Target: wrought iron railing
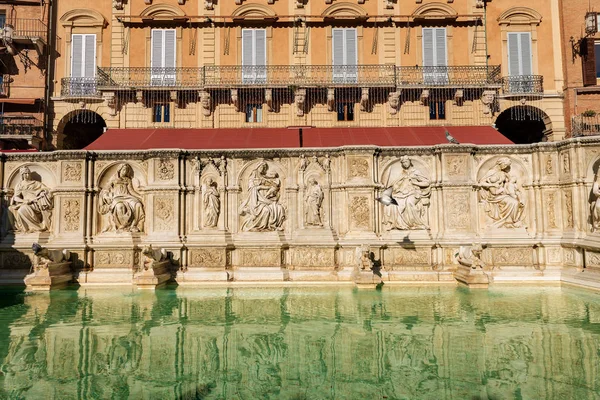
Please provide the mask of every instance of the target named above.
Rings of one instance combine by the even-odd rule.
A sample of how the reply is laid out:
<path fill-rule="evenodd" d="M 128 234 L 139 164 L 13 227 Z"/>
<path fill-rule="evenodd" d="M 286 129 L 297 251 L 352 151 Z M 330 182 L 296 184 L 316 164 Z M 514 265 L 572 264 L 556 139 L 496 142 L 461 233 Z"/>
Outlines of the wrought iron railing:
<path fill-rule="evenodd" d="M 581 136 L 596 135 L 600 135 L 600 113 L 592 115 L 587 116 L 583 115 L 572 117 L 572 132 L 573 136 Z"/>
<path fill-rule="evenodd" d="M 399 66 L 397 69 L 397 87 L 442 87 L 446 86 L 473 87 L 477 87 L 491 85 L 500 85 L 501 81 L 500 66 L 443 66 L 439 67 L 423 66 Z"/>
<path fill-rule="evenodd" d="M 69 77 L 61 79 L 61 97 L 100 97 L 101 95 L 98 87 L 105 84 L 102 79 L 98 77 Z"/>
<path fill-rule="evenodd" d="M 407 67 L 397 67 L 393 65 L 345 65 L 341 66 L 313 65 L 284 65 L 280 66 L 212 66 L 181 68 L 111 67 L 99 67 L 95 78 L 64 78 L 61 94 L 66 97 L 87 96 L 99 96 L 99 91 L 159 89 L 194 90 L 205 88 L 263 87 L 271 88 L 284 87 L 404 87 L 410 88 L 423 87 L 482 87 L 501 84 L 500 66 Z"/>
<path fill-rule="evenodd" d="M 13 38 L 20 38 L 33 39 L 40 38 L 45 41 L 47 36 L 47 25 L 42 21 L 38 19 L 14 18 L 8 18 L 5 23 L 5 26 L 10 25 L 13 29 Z"/>
<path fill-rule="evenodd" d="M 0 135 L 19 136 L 33 136 L 41 138 L 43 133 L 42 121 L 30 116 L 0 116 Z"/>
<path fill-rule="evenodd" d="M 543 76 L 539 75 L 517 75 L 513 76 L 506 76 L 502 78 L 502 89 L 504 94 L 543 94 Z"/>

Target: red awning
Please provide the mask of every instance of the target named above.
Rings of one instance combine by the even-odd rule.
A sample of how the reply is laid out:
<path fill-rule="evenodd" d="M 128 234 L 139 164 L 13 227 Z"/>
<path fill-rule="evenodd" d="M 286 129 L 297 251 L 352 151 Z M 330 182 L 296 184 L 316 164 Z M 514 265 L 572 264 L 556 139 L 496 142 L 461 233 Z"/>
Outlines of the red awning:
<path fill-rule="evenodd" d="M 203 129 L 109 129 L 85 150 L 133 150 L 156 149 L 238 149 L 261 148 L 336 147 L 351 145 L 373 145 L 385 147 L 426 146 L 449 143 L 444 135 L 446 130 L 461 143 L 467 143 L 480 145 L 499 144 L 514 144 L 491 126 L 457 126 L 453 127 L 414 127 L 342 128 L 301 128 Z"/>

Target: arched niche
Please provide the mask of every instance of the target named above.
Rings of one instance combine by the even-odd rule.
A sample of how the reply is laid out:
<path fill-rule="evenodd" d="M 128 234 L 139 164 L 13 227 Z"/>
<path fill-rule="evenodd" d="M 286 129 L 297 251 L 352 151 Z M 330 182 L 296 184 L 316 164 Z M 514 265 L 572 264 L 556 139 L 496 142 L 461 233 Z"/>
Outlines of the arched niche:
<path fill-rule="evenodd" d="M 274 162 L 270 160 L 259 159 L 250 162 L 243 166 L 240 170 L 238 178 L 238 184 L 242 191 L 243 192 L 247 192 L 248 188 L 248 181 L 251 174 L 257 169 L 260 164 L 264 162 L 268 165 L 268 174 L 278 173 L 278 177 L 281 181 L 281 190 L 283 191 L 286 184 L 287 175 L 281 164 Z"/>
<path fill-rule="evenodd" d="M 7 185 L 10 189 L 14 189 L 16 185 L 22 181 L 22 177 L 20 172 L 21 168 L 26 167 L 30 169 L 31 175 L 32 180 L 41 182 L 46 186 L 52 189 L 56 186 L 57 178 L 54 173 L 44 166 L 34 163 L 24 163 L 19 165 L 19 167 L 12 171 L 8 177 L 7 181 Z"/>
<path fill-rule="evenodd" d="M 365 17 L 368 15 L 364 8 L 352 3 L 346 2 L 341 2 L 330 6 L 323 11 L 322 16 L 331 18 L 342 17 Z"/>
<path fill-rule="evenodd" d="M 237 8 L 232 14 L 233 17 L 253 17 L 251 16 L 260 17 L 276 17 L 276 14 L 273 9 L 267 6 L 259 4 L 246 4 Z"/>
<path fill-rule="evenodd" d="M 117 171 L 121 166 L 123 164 L 127 164 L 132 167 L 133 173 L 132 183 L 135 191 L 141 191 L 147 186 L 147 178 L 145 170 L 138 163 L 129 161 L 114 161 L 100 168 L 97 175 L 96 185 L 100 188 L 106 188 L 113 177 L 116 176 Z"/>
<path fill-rule="evenodd" d="M 517 178 L 519 186 L 531 184 L 531 174 L 528 172 L 530 168 L 519 158 L 501 155 L 499 155 L 490 158 L 484 161 L 479 167 L 477 171 L 477 182 L 478 182 L 487 175 L 489 171 L 495 167 L 500 159 L 506 159 L 510 160 L 510 173 L 515 175 Z"/>
<path fill-rule="evenodd" d="M 382 170 L 380 178 L 380 182 L 386 187 L 391 186 L 395 180 L 399 177 L 400 173 L 403 168 L 401 164 L 401 156 L 391 160 L 384 164 Z M 413 167 L 426 177 L 432 180 L 432 175 L 429 166 L 426 161 L 419 157 L 408 155 L 409 158 Z"/>
<path fill-rule="evenodd" d="M 526 7 L 513 7 L 503 12 L 497 19 L 500 25 L 505 25 L 524 24 L 529 25 L 533 24 L 538 26 L 542 20 L 542 15 L 538 12 L 530 8 Z"/>

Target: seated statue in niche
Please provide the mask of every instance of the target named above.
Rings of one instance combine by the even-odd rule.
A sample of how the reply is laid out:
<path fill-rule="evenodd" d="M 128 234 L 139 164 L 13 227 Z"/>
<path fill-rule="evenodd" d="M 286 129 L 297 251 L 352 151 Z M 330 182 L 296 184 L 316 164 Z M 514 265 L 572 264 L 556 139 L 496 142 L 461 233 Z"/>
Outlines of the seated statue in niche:
<path fill-rule="evenodd" d="M 400 163 L 402 168 L 399 175 L 391 184 L 391 196 L 397 204 L 391 204 L 384 208 L 383 223 L 386 229 L 408 230 L 429 229 L 428 210 L 430 204 L 431 188 L 431 184 L 430 179 L 413 166 L 411 159 L 407 156 L 401 156 Z"/>
<path fill-rule="evenodd" d="M 16 186 L 9 207 L 13 230 L 19 233 L 27 233 L 44 232 L 49 231 L 53 206 L 53 198 L 49 188 L 42 183 L 32 179 L 31 172 L 28 167 L 22 167 L 19 171 L 22 179 Z"/>
<path fill-rule="evenodd" d="M 484 209 L 487 215 L 494 221 L 493 227 L 518 228 L 523 226 L 522 220 L 525 206 L 523 197 L 518 185 L 517 177 L 511 174 L 511 159 L 504 157 L 497 160 L 495 164 L 478 183 L 480 200 L 484 203 Z"/>
<path fill-rule="evenodd" d="M 308 185 L 305 197 L 305 224 L 309 226 L 322 226 L 321 213 L 321 209 L 324 196 L 323 192 L 318 182 L 313 178 L 308 180 Z"/>
<path fill-rule="evenodd" d="M 102 215 L 108 215 L 109 225 L 104 228 L 103 232 L 109 231 L 124 232 L 140 232 L 143 228 L 143 224 L 145 217 L 144 207 L 142 201 L 141 195 L 137 193 L 132 184 L 132 179 L 134 174 L 132 167 L 128 164 L 122 163 L 118 168 L 114 176 L 109 179 L 108 187 L 101 190 L 99 198 L 99 210 Z"/>
<path fill-rule="evenodd" d="M 217 187 L 217 183 L 211 178 L 207 180 L 206 189 L 204 196 L 205 224 L 206 227 L 211 227 L 213 228 L 217 226 L 219 216 L 220 212 L 220 195 Z"/>
<path fill-rule="evenodd" d="M 596 232 L 600 231 L 600 171 L 596 172 L 594 181 L 590 195 L 589 201 L 590 203 L 590 212 L 592 227 L 592 232 Z"/>
<path fill-rule="evenodd" d="M 254 171 L 251 172 L 248 183 L 248 195 L 241 205 L 240 211 L 240 215 L 246 217 L 241 226 L 242 231 L 268 231 L 281 230 L 286 217 L 285 207 L 279 203 L 281 182 L 277 173 L 269 173 L 269 168 L 267 162 L 261 162 Z"/>

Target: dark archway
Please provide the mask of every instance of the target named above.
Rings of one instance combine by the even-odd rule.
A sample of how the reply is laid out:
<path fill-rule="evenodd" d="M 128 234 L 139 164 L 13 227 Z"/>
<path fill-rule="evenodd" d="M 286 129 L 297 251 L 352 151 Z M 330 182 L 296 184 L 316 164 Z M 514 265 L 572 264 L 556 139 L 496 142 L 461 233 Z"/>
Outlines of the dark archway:
<path fill-rule="evenodd" d="M 547 136 L 552 132 L 551 122 L 547 114 L 538 108 L 530 106 L 515 106 L 507 109 L 499 115 L 496 121 L 496 129 L 501 133 L 516 144 L 528 144 L 542 142 L 547 140 Z"/>
<path fill-rule="evenodd" d="M 67 150 L 78 150 L 84 148 L 96 140 L 104 133 L 106 126 L 104 119 L 98 114 L 92 111 L 85 110 L 68 113 L 62 120 L 59 126 L 59 132 L 61 140 L 59 140 L 59 148 Z"/>

